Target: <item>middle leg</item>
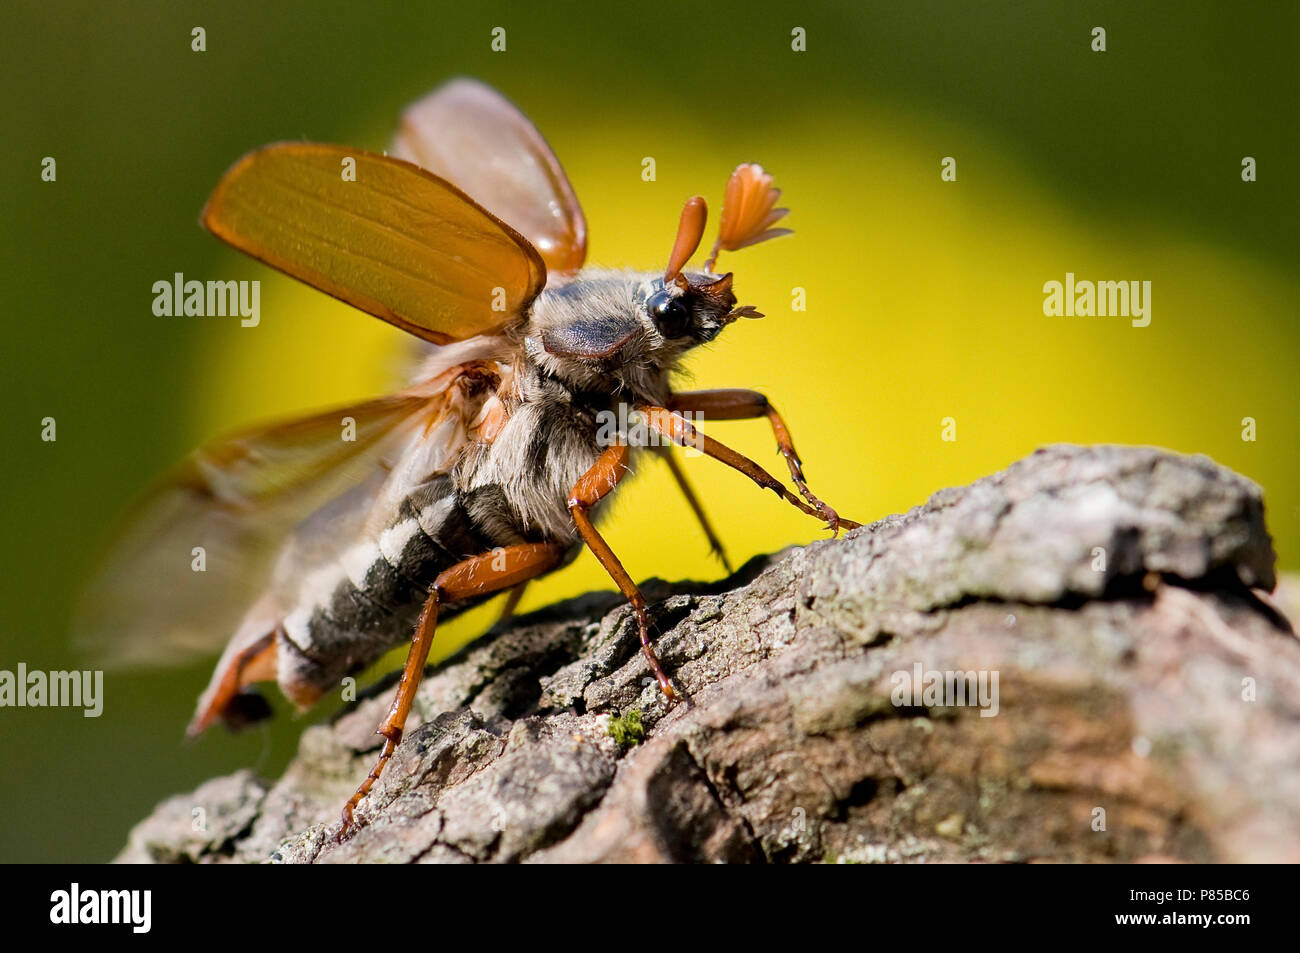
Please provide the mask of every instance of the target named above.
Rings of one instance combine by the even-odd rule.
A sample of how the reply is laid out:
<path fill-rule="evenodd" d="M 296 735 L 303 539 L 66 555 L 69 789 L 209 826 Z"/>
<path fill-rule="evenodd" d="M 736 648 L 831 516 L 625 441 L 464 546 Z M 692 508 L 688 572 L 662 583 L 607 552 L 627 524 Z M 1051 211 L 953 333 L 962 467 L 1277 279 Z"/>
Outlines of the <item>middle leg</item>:
<path fill-rule="evenodd" d="M 664 447 L 662 456 L 705 535 L 710 547 L 710 553 L 717 556 L 729 574 L 733 573 L 734 569 L 728 558 L 721 540 L 704 510 L 681 466 L 675 458 L 671 447 Z"/>
<path fill-rule="evenodd" d="M 663 693 L 671 703 L 677 696 L 650 644 L 649 625 L 646 600 L 608 544 L 594 526 L 589 515 L 589 510 L 613 490 L 629 470 L 630 449 L 625 445 L 614 445 L 605 450 L 590 469 L 575 485 L 568 501 L 568 508 L 583 539 L 632 605 L 637 619 L 642 651 Z"/>

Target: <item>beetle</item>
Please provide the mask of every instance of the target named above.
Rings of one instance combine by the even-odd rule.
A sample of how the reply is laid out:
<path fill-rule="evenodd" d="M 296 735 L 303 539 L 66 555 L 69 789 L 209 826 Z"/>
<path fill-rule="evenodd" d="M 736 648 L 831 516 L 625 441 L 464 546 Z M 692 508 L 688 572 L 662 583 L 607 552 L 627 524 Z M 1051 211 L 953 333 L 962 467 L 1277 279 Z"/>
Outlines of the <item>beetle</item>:
<path fill-rule="evenodd" d="M 124 630 L 123 655 L 203 643 L 204 632 L 234 630 L 188 729 L 195 735 L 219 720 L 234 728 L 270 713 L 254 684 L 273 679 L 292 703 L 304 709 L 406 638 L 412 641 L 392 705 L 378 731 L 385 743 L 374 767 L 344 809 L 340 838 L 354 827 L 354 812 L 398 746 L 438 623 L 505 589 L 515 604 L 524 584 L 565 564 L 587 545 L 632 604 L 645 661 L 670 704 L 678 695 L 652 648 L 646 600 L 594 523 L 640 451 L 628 421 L 668 443 L 691 446 L 739 471 L 835 531 L 857 527 L 811 493 L 785 422 L 765 396 L 748 390 L 673 391 L 670 380 L 682 356 L 742 317 L 762 317 L 752 306 L 737 306 L 732 274 L 715 271 L 717 256 L 785 234 L 771 176 L 754 164 L 739 165 L 727 183 L 717 242 L 700 270 L 686 269 L 703 237 L 708 209 L 700 196 L 686 201 L 665 270 L 641 273 L 585 267 L 586 220 L 559 161 L 529 120 L 493 88 L 458 78 L 407 109 L 391 155 L 320 143 L 276 143 L 244 155 L 221 179 L 202 213 L 202 225 L 231 246 L 420 338 L 425 352 L 409 386 L 397 393 L 286 423 L 237 433 L 202 447 L 143 499 L 88 597 L 84 616 L 92 633 Z M 693 421 L 767 418 L 797 494 L 751 460 L 698 431 Z M 716 551 L 721 547 L 684 475 L 668 457 L 675 476 Z M 177 572 L 194 546 L 208 556 L 204 573 Z M 352 421 L 351 439 L 341 438 L 340 421 Z"/>

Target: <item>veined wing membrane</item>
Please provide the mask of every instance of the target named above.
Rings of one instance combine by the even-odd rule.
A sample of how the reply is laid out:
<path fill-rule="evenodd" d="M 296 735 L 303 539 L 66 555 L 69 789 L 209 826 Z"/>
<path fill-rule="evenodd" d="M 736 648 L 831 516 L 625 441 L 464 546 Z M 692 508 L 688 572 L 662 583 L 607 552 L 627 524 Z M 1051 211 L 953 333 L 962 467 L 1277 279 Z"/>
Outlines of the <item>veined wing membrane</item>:
<path fill-rule="evenodd" d="M 210 443 L 193 453 L 131 508 L 100 569 L 84 592 L 73 623 L 78 646 L 105 662 L 123 664 L 170 664 L 215 651 L 231 637 L 245 611 L 264 593 L 283 543 L 301 520 L 347 492 L 353 504 L 330 520 L 333 531 L 346 539 L 368 510 L 358 493 L 378 492 L 386 472 L 440 409 L 440 399 L 423 388 L 273 426 L 245 431 Z M 346 417 L 355 422 L 355 440 L 344 440 Z"/>
<path fill-rule="evenodd" d="M 355 149 L 312 143 L 277 143 L 247 154 L 226 173 L 204 209 L 202 223 L 222 240 L 280 270 L 430 342 L 439 344 L 497 331 L 520 316 L 546 283 L 546 266 L 535 248 L 524 238 L 448 182 L 406 161 Z"/>

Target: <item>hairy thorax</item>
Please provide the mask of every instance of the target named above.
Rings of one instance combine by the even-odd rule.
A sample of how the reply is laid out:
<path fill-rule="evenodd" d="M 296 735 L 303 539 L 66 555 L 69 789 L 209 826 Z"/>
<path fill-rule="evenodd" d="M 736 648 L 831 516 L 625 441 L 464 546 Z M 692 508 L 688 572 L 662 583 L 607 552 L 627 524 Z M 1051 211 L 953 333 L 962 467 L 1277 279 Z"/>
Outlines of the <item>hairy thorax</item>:
<path fill-rule="evenodd" d="M 637 396 L 580 390 L 556 379 L 525 358 L 516 370 L 503 421 L 490 442 L 482 441 L 467 455 L 457 476 L 468 511 L 502 545 L 519 541 L 561 540 L 577 543 L 580 538 L 567 505 L 575 486 L 613 440 L 623 439 L 611 423 L 626 418 Z M 593 511 L 598 517 L 604 501 Z"/>
<path fill-rule="evenodd" d="M 645 315 L 644 302 L 657 276 L 634 272 L 586 269 L 571 281 L 547 288 L 533 304 L 526 321 L 504 332 L 493 344 L 459 346 L 475 359 L 486 358 L 498 371 L 493 395 L 472 399 L 468 416 L 477 417 L 472 440 L 455 472 L 461 503 L 476 524 L 501 546 L 527 541 L 559 540 L 577 543 L 580 537 L 567 505 L 575 486 L 613 441 L 623 439 L 622 430 L 638 403 L 663 404 L 669 397 L 668 373 L 687 346 L 665 340 Z M 619 346 L 598 356 L 576 355 L 556 346 L 556 334 L 564 344 L 587 345 L 613 327 Z M 439 368 L 427 364 L 427 373 Z"/>

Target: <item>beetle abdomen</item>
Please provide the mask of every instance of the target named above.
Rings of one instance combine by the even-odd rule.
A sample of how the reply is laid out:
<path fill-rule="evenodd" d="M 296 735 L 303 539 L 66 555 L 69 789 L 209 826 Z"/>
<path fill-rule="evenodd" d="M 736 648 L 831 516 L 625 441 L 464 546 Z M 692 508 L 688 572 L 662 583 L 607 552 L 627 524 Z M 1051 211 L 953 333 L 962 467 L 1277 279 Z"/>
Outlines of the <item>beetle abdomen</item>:
<path fill-rule="evenodd" d="M 438 575 L 462 560 L 492 550 L 494 543 L 476 528 L 449 476 L 439 476 L 416 488 L 404 498 L 383 530 L 350 546 L 329 563 L 309 574 L 300 588 L 297 607 L 284 617 L 279 635 L 278 682 L 290 698 L 312 697 L 336 688 L 340 679 L 363 667 L 410 637 L 419 611 Z M 471 601 L 446 606 L 439 613 L 445 618 L 469 608 Z"/>

